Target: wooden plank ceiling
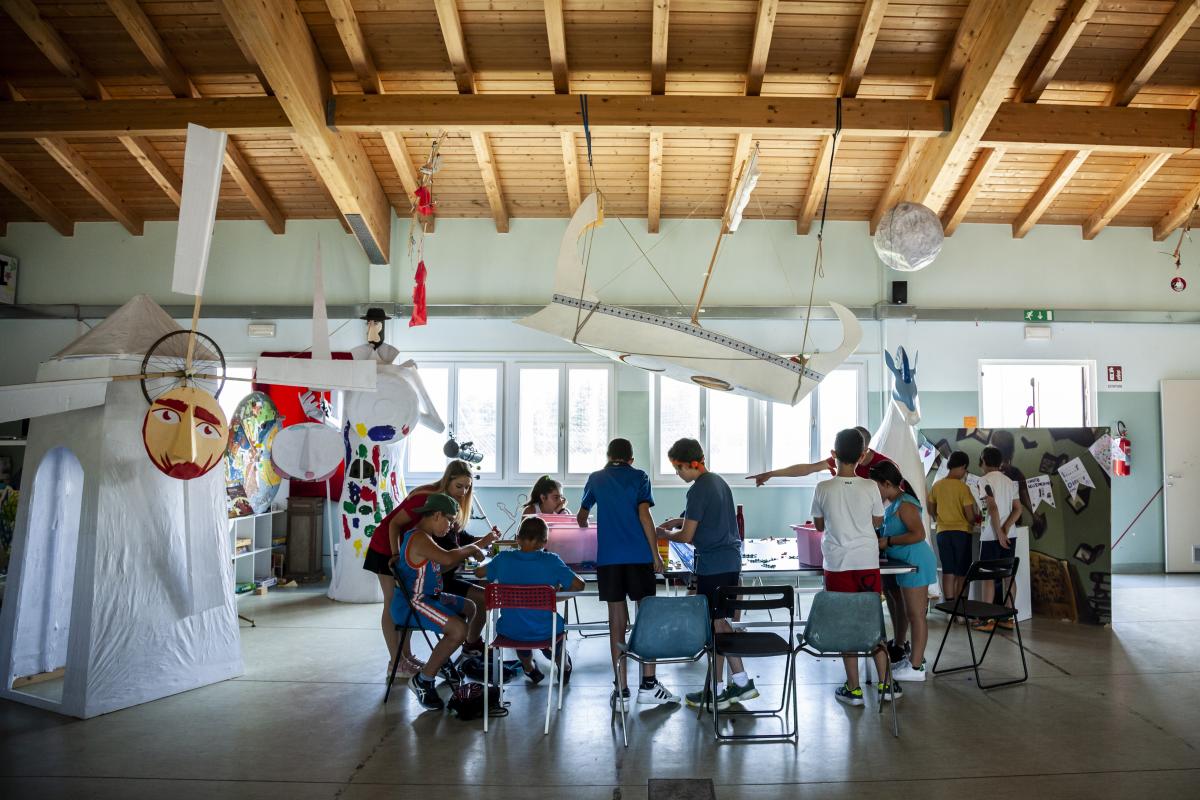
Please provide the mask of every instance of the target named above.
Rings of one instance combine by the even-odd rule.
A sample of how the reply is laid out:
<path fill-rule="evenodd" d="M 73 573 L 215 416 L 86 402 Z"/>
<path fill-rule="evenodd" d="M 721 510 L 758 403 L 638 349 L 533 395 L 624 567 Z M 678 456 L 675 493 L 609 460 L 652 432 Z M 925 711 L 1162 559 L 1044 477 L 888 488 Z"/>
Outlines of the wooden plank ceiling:
<path fill-rule="evenodd" d="M 505 232 L 513 218 L 565 217 L 593 187 L 605 192 L 609 214 L 649 218 L 652 231 L 662 218 L 719 217 L 742 156 L 758 143 L 762 176 L 746 216 L 796 220 L 799 234 L 812 229 L 830 174 L 829 218 L 873 221 L 897 199 L 921 199 L 940 213 L 949 234 L 963 221 L 1011 225 L 1016 237 L 1038 224 L 1074 225 L 1089 239 L 1109 225 L 1147 227 L 1161 240 L 1188 220 L 1200 196 L 1200 154 L 1194 148 L 1195 111 L 1200 91 L 1200 0 L 436 0 L 255 0 L 251 14 L 232 0 L 0 0 L 0 221 L 44 220 L 68 236 L 76 221 L 117 220 L 136 235 L 145 221 L 176 218 L 184 140 L 181 122 L 147 103 L 147 132 L 93 126 L 109 107 L 131 120 L 122 101 L 229 102 L 205 107 L 213 125 L 232 131 L 218 210 L 221 219 L 259 219 L 279 234 L 288 219 L 349 218 L 386 257 L 388 206 L 406 218 L 419 169 L 439 135 L 443 168 L 433 179 L 439 217 L 490 217 Z M 520 119 L 486 95 L 589 95 L 593 126 L 590 162 L 575 98 L 522 103 Z M 847 128 L 834 149 L 830 128 L 837 97 L 845 99 Z M 616 95 L 645 98 L 626 109 L 619 124 L 603 120 Z M 415 94 L 446 99 L 428 108 L 405 102 Z M 345 126 L 322 125 L 323 105 Z M 252 116 L 240 98 L 262 98 Z"/>

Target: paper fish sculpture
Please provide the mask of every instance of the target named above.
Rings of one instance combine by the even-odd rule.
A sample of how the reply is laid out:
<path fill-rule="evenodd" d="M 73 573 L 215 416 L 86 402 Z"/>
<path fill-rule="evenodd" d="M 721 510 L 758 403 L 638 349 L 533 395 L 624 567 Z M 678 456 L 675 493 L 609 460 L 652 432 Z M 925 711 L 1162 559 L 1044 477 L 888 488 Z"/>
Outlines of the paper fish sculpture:
<path fill-rule="evenodd" d="M 215 397 L 197 388 L 186 386 L 173 389 L 156 398 L 146 413 L 142 429 L 143 442 L 147 453 L 155 466 L 166 475 L 175 479 L 189 480 L 205 474 L 222 461 L 228 437 L 228 422 Z"/>
<path fill-rule="evenodd" d="M 601 198 L 592 192 L 572 216 L 559 248 L 554 294 L 549 305 L 518 324 L 554 335 L 606 357 L 702 387 L 793 405 L 809 394 L 826 375 L 845 361 L 861 341 L 861 328 L 851 311 L 835 303 L 830 304 L 843 327 L 843 343 L 831 352 L 791 357 L 771 352 L 680 318 L 666 317 L 601 302 L 585 282 L 585 270 L 576 250 L 579 237 L 603 221 Z"/>

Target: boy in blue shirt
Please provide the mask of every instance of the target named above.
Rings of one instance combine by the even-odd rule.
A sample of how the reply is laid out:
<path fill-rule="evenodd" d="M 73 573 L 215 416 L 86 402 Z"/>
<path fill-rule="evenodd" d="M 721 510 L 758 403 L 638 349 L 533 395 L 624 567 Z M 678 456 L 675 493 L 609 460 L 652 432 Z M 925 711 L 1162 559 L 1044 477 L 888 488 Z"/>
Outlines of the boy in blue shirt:
<path fill-rule="evenodd" d="M 697 593 L 707 597 L 714 630 L 718 633 L 732 632 L 730 613 L 719 601 L 718 588 L 740 585 L 741 543 L 737 526 L 735 505 L 730 487 L 720 476 L 707 470 L 704 463 L 705 458 L 700 442 L 684 437 L 673 444 L 667 454 L 678 476 L 690 485 L 683 517 L 667 521 L 657 530 L 662 537 L 675 541 L 694 544 Z M 716 657 L 716 703 L 719 710 L 760 696 L 751 680 L 747 677 L 741 658 L 728 657 L 731 681 L 727 687 L 724 679 L 724 658 Z M 686 702 L 690 707 L 711 706 L 710 692 L 707 687 L 703 691 L 686 694 Z"/>
<path fill-rule="evenodd" d="M 584 581 L 574 574 L 558 555 L 544 550 L 548 537 L 548 526 L 542 518 L 529 517 L 523 520 L 516 537 L 519 549 L 502 552 L 489 562 L 476 568 L 475 575 L 494 583 L 524 586 L 549 586 L 570 591 L 582 591 L 585 587 Z M 496 625 L 499 636 L 522 642 L 535 642 L 549 640 L 551 624 L 550 612 L 524 609 L 503 609 Z M 517 650 L 527 678 L 536 685 L 545 677 L 534 663 L 530 650 Z M 564 670 L 563 683 L 569 682 L 572 666 L 564 642 L 557 648 L 559 668 Z M 565 630 L 565 620 L 557 614 L 555 629 L 561 635 Z M 543 649 L 543 654 L 550 658 L 549 649 Z"/>
<path fill-rule="evenodd" d="M 597 580 L 600 600 L 607 603 L 611 653 L 614 665 L 624 641 L 628 619 L 627 598 L 636 602 L 656 593 L 656 574 L 664 569 L 656 544 L 655 528 L 649 509 L 654 505 L 648 474 L 633 467 L 633 449 L 628 439 L 616 438 L 609 443 L 606 455 L 608 462 L 604 469 L 592 473 L 586 483 L 577 518 L 580 527 L 587 527 L 590 508 L 599 505 L 597 529 Z M 658 705 L 681 701 L 656 680 L 654 664 L 643 664 L 637 703 Z M 629 710 L 630 692 L 622 661 L 621 684 L 615 685 L 610 701 L 614 709 Z"/>

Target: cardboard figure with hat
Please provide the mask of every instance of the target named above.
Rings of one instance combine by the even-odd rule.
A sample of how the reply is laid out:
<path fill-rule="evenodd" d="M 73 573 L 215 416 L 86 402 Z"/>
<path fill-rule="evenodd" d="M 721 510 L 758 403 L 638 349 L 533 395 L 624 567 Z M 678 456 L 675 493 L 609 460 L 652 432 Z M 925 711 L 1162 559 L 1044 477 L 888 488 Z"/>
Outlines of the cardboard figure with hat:
<path fill-rule="evenodd" d="M 367 360 L 373 358 L 381 363 L 392 364 L 400 354 L 397 348 L 385 342 L 385 323 L 392 318 L 380 307 L 371 307 L 359 318 L 367 323 L 366 334 L 366 342 L 357 346 L 351 350 L 353 358 L 357 360 Z"/>

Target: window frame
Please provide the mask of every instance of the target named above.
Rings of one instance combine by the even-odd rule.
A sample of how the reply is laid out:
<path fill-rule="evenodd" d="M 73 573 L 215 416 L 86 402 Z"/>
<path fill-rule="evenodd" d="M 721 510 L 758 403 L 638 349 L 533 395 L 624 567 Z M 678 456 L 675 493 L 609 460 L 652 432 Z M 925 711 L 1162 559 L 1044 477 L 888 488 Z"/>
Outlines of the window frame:
<path fill-rule="evenodd" d="M 475 485 L 491 486 L 504 485 L 505 479 L 507 418 L 506 407 L 506 362 L 498 360 L 480 360 L 458 361 L 440 359 L 418 362 L 418 369 L 448 368 L 449 385 L 447 395 L 447 408 L 443 411 L 446 428 L 445 435 L 448 440 L 450 427 L 458 434 L 457 406 L 460 370 L 478 368 L 497 369 L 496 394 L 497 421 L 495 434 L 497 455 L 494 471 L 477 471 Z M 409 470 L 409 448 L 406 443 L 404 458 L 404 476 L 406 484 L 421 485 L 439 480 L 443 472 L 418 472 Z"/>
<path fill-rule="evenodd" d="M 1048 358 L 1042 359 L 1014 358 L 1016 359 L 977 359 L 977 414 L 980 427 L 993 428 L 1001 426 L 991 425 L 984 417 L 984 366 L 1024 365 L 1029 366 L 1065 366 L 1080 367 L 1084 368 L 1086 399 L 1084 406 L 1085 419 L 1081 427 L 1094 427 L 1099 416 L 1098 411 L 1098 389 L 1097 360 L 1090 359 Z"/>

